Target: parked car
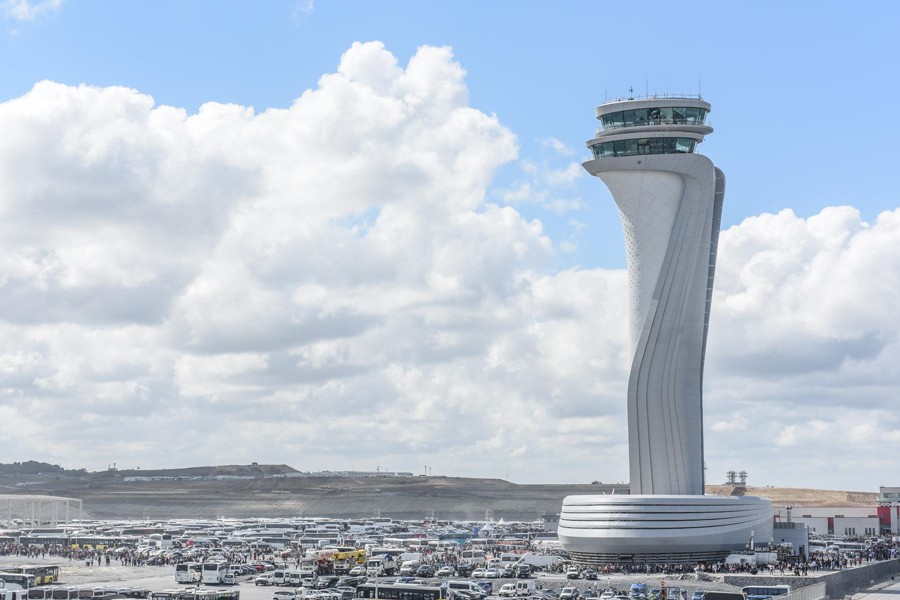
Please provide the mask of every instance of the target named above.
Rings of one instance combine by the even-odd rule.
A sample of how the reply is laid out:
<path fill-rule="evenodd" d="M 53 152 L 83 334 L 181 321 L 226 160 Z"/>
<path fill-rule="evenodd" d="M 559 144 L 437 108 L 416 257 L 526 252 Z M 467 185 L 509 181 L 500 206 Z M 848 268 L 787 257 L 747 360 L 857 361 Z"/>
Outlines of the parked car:
<path fill-rule="evenodd" d="M 579 596 L 578 588 L 572 587 L 563 587 L 560 592 L 559 596 L 559 600 L 578 600 Z"/>
<path fill-rule="evenodd" d="M 298 600 L 297 592 L 286 590 L 281 590 L 274 592 L 273 600 Z"/>
<path fill-rule="evenodd" d="M 226 585 L 233 585 L 237 584 L 236 576 L 232 573 L 226 573 L 222 579 L 222 583 Z"/>
<path fill-rule="evenodd" d="M 504 584 L 497 593 L 501 597 L 516 597 L 516 589 L 514 584 Z"/>
<path fill-rule="evenodd" d="M 704 600 L 705 598 L 705 594 L 706 594 L 705 590 L 696 590 L 692 593 L 691 600 Z"/>
<path fill-rule="evenodd" d="M 350 576 L 355 577 L 360 577 L 366 575 L 366 567 L 361 565 L 352 568 L 349 573 Z"/>
<path fill-rule="evenodd" d="M 580 571 L 575 567 L 570 567 L 566 572 L 566 579 L 580 579 L 581 577 Z"/>
<path fill-rule="evenodd" d="M 415 573 L 417 577 L 421 577 L 430 578 L 435 576 L 435 570 L 433 566 L 429 565 L 422 565 L 418 567 Z"/>
<path fill-rule="evenodd" d="M 436 573 L 436 576 L 441 577 L 451 577 L 455 575 L 455 570 L 450 566 L 441 567 Z"/>
<path fill-rule="evenodd" d="M 501 573 L 501 577 L 504 578 L 514 578 L 515 576 L 515 572 L 514 568 L 510 566 L 507 566 L 502 569 Z"/>
<path fill-rule="evenodd" d="M 479 568 L 474 569 L 471 573 L 471 577 L 474 578 L 482 578 L 484 577 L 485 569 L 479 567 Z"/>
<path fill-rule="evenodd" d="M 598 578 L 598 574 L 596 570 L 588 568 L 584 573 L 584 578 L 588 580 L 595 580 Z"/>
<path fill-rule="evenodd" d="M 522 564 L 517 566 L 516 571 L 516 578 L 527 578 L 531 577 L 532 569 L 531 565 L 526 564 Z"/>
<path fill-rule="evenodd" d="M 333 588 L 337 583 L 340 579 L 339 577 L 330 575 L 326 575 L 324 576 L 319 576 L 316 581 L 315 588 L 318 589 L 326 589 Z"/>
<path fill-rule="evenodd" d="M 499 578 L 501 575 L 501 571 L 495 568 L 491 568 L 484 571 L 483 577 L 488 578 Z"/>
<path fill-rule="evenodd" d="M 254 581 L 255 585 L 260 586 L 258 585 L 263 585 L 268 586 L 274 584 L 274 578 L 269 574 L 264 574 L 256 577 Z"/>

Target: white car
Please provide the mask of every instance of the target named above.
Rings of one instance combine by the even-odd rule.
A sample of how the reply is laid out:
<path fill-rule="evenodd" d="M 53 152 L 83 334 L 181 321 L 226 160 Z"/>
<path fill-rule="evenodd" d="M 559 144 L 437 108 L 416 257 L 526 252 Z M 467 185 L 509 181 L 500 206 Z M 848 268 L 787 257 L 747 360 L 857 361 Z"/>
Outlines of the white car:
<path fill-rule="evenodd" d="M 559 600 L 577 600 L 579 596 L 578 588 L 572 587 L 563 587 L 560 592 L 559 596 Z"/>
<path fill-rule="evenodd" d="M 234 573 L 228 573 L 223 576 L 222 583 L 226 585 L 233 585 L 237 584 L 237 580 Z"/>
<path fill-rule="evenodd" d="M 501 574 L 500 570 L 495 568 L 491 568 L 484 571 L 483 577 L 488 578 L 499 578 Z"/>
<path fill-rule="evenodd" d="M 450 566 L 443 566 L 436 572 L 436 576 L 441 577 L 450 577 L 455 575 L 455 570 Z"/>
<path fill-rule="evenodd" d="M 497 593 L 501 597 L 516 597 L 516 588 L 514 584 L 504 584 Z"/>
<path fill-rule="evenodd" d="M 473 578 L 483 578 L 484 576 L 485 571 L 484 569 L 479 567 L 479 568 L 474 569 L 471 574 L 472 579 Z"/>
<path fill-rule="evenodd" d="M 349 575 L 353 577 L 358 577 L 366 575 L 366 566 L 356 566 L 350 570 Z"/>
<path fill-rule="evenodd" d="M 280 590 L 275 592 L 274 591 L 273 600 L 297 600 L 298 597 L 295 591 Z"/>
<path fill-rule="evenodd" d="M 272 576 L 268 574 L 260 575 L 255 578 L 254 582 L 256 586 L 263 585 L 268 586 L 274 584 L 274 580 Z"/>
<path fill-rule="evenodd" d="M 573 567 L 571 567 L 567 570 L 566 575 L 567 579 L 579 579 L 581 575 L 580 576 L 580 572 L 577 568 Z"/>

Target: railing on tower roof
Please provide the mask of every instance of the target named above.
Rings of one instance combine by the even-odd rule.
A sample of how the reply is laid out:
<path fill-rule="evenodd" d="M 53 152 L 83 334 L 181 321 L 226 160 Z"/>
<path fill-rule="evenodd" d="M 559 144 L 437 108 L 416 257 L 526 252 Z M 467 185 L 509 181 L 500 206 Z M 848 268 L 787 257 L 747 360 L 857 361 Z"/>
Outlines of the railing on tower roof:
<path fill-rule="evenodd" d="M 668 93 L 655 93 L 657 94 L 645 95 L 644 96 L 631 94 L 627 97 L 618 97 L 612 100 L 607 100 L 602 103 L 601 106 L 614 103 L 628 101 L 638 100 L 669 99 L 703 100 L 702 96 L 698 94 Z"/>

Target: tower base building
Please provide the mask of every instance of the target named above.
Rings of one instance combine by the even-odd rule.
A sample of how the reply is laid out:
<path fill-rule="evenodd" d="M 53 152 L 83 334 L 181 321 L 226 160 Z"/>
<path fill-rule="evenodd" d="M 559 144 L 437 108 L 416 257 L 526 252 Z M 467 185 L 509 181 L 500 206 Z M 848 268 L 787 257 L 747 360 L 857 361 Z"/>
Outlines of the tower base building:
<path fill-rule="evenodd" d="M 680 495 L 601 495 L 597 496 L 569 496 L 564 499 L 558 530 L 559 541 L 575 562 L 586 564 L 631 562 L 640 563 L 691 563 L 723 560 L 729 553 L 746 549 L 751 543 L 767 544 L 773 537 L 772 505 L 769 500 L 756 497 Z"/>
<path fill-rule="evenodd" d="M 583 562 L 689 562 L 717 560 L 756 541 L 764 545 L 772 539 L 772 503 L 762 498 L 704 496 L 703 425 L 702 396 L 704 365 L 719 231 L 725 188 L 725 175 L 707 158 L 694 150 L 713 129 L 705 121 L 711 106 L 699 97 L 655 97 L 608 102 L 596 108 L 602 127 L 587 144 L 594 156 L 582 166 L 607 185 L 618 207 L 625 235 L 629 289 L 629 333 L 632 355 L 627 396 L 631 496 L 570 496 L 564 500 L 558 529 L 560 542 L 575 560 Z"/>

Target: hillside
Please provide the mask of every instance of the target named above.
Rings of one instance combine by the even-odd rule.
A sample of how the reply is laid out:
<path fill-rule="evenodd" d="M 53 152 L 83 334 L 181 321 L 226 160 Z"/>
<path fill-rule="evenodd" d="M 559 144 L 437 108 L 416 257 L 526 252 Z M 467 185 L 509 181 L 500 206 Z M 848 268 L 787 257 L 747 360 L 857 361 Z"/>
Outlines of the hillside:
<path fill-rule="evenodd" d="M 85 518 L 175 518 L 326 516 L 353 518 L 377 515 L 394 518 L 482 519 L 487 513 L 498 519 L 527 520 L 539 518 L 543 513 L 558 513 L 564 497 L 571 494 L 605 494 L 623 491 L 623 485 L 553 484 L 519 484 L 497 479 L 433 477 L 380 477 L 374 478 L 306 477 L 287 465 L 262 465 L 252 464 L 152 470 L 86 472 L 26 467 L 24 474 L 0 470 L 0 493 L 57 495 L 84 499 Z M 877 493 L 764 487 L 750 487 L 744 493 L 770 498 L 775 506 L 871 506 L 877 503 Z M 730 495 L 735 491 L 731 486 L 707 486 L 707 494 Z"/>

